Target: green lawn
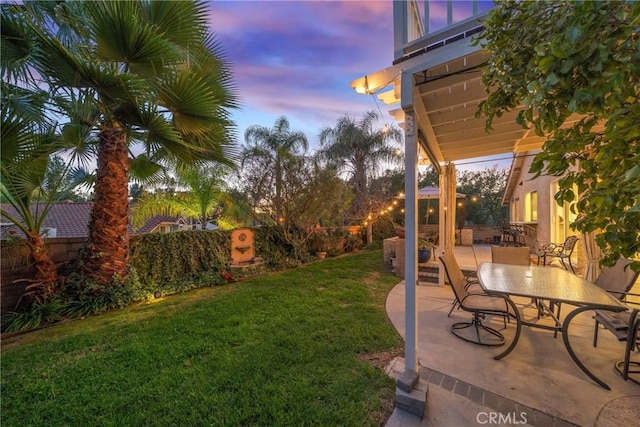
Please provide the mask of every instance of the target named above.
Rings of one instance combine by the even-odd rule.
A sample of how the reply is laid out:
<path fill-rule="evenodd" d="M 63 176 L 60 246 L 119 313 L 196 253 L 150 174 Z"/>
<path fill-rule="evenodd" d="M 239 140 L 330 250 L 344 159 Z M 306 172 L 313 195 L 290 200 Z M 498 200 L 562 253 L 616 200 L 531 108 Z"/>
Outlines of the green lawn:
<path fill-rule="evenodd" d="M 382 271 L 382 252 L 378 250 L 328 260 L 285 272 L 263 276 L 223 286 L 197 290 L 4 340 L 2 344 L 1 426 L 165 426 L 304 425 L 337 426 L 375 425 L 382 420 L 395 393 L 394 381 L 365 359 L 377 359 L 377 354 L 397 353 L 404 344 L 383 311 L 385 298 L 398 279 Z"/>

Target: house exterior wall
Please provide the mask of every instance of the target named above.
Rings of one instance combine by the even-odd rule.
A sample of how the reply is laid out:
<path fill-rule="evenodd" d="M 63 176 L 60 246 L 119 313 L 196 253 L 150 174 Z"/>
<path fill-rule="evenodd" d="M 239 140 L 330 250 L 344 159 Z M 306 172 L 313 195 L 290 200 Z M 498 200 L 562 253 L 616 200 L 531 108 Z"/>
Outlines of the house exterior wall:
<path fill-rule="evenodd" d="M 551 176 L 540 176 L 534 179 L 534 174 L 529 172 L 535 153 L 529 152 L 523 164 L 520 174 L 516 177 L 517 183 L 510 197 L 510 221 L 524 223 L 528 234 L 527 243 L 534 249 L 537 242 L 547 242 L 560 243 L 569 235 L 576 235 L 581 238 L 580 233 L 570 230 L 567 235 L 560 236 L 553 231 L 562 220 L 558 214 L 558 208 L 553 191 L 554 183 L 561 177 Z M 572 256 L 572 261 L 578 273 L 582 272 L 587 262 L 582 240 L 579 240 Z M 533 192 L 537 192 L 537 220 L 532 220 L 527 214 L 527 197 Z"/>
<path fill-rule="evenodd" d="M 551 242 L 552 205 L 556 203 L 551 193 L 552 183 L 558 179 L 557 177 L 543 176 L 534 179 L 533 174 L 528 172 L 534 157 L 530 156 L 525 159 L 520 175 L 516 179 L 518 183 L 516 186 L 510 199 L 510 220 L 513 222 L 522 222 L 530 226 L 529 230 L 534 229 L 536 233 L 534 241 L 538 241 Z M 532 220 L 526 216 L 527 211 L 525 202 L 528 194 L 535 191 L 537 192 L 537 220 Z"/>

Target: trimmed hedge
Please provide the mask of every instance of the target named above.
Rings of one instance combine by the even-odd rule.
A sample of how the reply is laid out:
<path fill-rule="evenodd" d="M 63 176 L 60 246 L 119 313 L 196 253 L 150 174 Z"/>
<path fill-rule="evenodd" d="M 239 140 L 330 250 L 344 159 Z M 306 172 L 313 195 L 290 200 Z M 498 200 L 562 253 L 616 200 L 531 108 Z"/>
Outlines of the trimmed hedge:
<path fill-rule="evenodd" d="M 139 281 L 143 283 L 183 281 L 196 278 L 203 273 L 222 270 L 230 261 L 230 249 L 231 233 L 227 231 L 195 230 L 190 231 L 162 234 L 157 233 L 141 235 L 131 239 L 130 256 L 130 266 Z"/>
<path fill-rule="evenodd" d="M 124 281 L 116 279 L 111 286 L 101 287 L 87 280 L 79 269 L 61 281 L 59 289 L 50 301 L 32 304 L 19 312 L 2 313 L 2 331 L 10 331 L 31 329 L 43 324 L 54 323 L 65 318 L 72 318 L 99 313 L 112 308 L 123 307 L 131 303 L 206 286 L 214 286 L 235 281 L 244 277 L 262 274 L 266 272 L 291 268 L 316 259 L 309 251 L 304 235 L 294 230 L 289 231 L 289 243 L 285 239 L 282 227 L 272 226 L 254 228 L 255 255 L 263 260 L 261 264 L 246 266 L 242 268 L 230 268 L 231 258 L 231 231 L 201 230 L 185 231 L 163 234 L 157 233 L 132 236 L 130 248 L 130 277 Z M 337 240 L 341 235 L 339 231 L 332 234 Z"/>

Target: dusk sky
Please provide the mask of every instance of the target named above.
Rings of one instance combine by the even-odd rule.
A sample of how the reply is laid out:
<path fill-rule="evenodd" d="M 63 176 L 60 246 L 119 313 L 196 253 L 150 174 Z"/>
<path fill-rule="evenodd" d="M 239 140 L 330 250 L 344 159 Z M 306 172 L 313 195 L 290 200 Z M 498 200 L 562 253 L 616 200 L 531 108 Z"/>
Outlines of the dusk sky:
<path fill-rule="evenodd" d="M 325 126 L 334 126 L 339 117 L 345 114 L 359 119 L 367 110 L 379 111 L 372 96 L 358 94 L 348 84 L 355 79 L 390 66 L 393 59 L 393 4 L 392 0 L 366 1 L 220 1 L 210 1 L 211 27 L 231 63 L 242 106 L 234 115 L 238 128 L 238 143 L 244 144 L 244 130 L 251 125 L 271 127 L 280 115 L 288 117 L 292 129 L 305 132 L 312 150 L 317 148 L 319 130 Z M 441 25 L 446 14 L 446 1 L 432 4 L 432 28 Z M 471 2 L 461 1 L 454 4 L 454 21 L 470 16 Z M 378 105 L 383 114 L 380 126 L 393 120 L 387 113 L 390 108 L 378 100 Z M 480 164 L 481 169 L 494 164 Z"/>

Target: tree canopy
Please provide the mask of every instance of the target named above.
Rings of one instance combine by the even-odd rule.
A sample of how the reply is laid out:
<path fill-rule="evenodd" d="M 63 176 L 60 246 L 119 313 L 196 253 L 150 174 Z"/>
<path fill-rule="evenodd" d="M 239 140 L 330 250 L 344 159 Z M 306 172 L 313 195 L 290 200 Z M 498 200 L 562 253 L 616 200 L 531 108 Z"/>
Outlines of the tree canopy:
<path fill-rule="evenodd" d="M 382 166 L 386 164 L 400 164 L 401 158 L 397 153 L 398 147 L 394 145 L 401 141 L 402 135 L 398 128 L 391 126 L 384 129 L 375 127 L 378 116 L 374 111 L 364 113 L 360 120 L 344 115 L 338 119 L 335 126 L 322 128 L 319 136 L 321 144 L 318 156 L 326 161 L 328 166 L 334 168 L 341 173 L 346 174 L 348 182 L 354 193 L 354 199 L 351 214 L 352 220 L 362 220 L 379 204 L 378 200 L 371 199 L 370 195 L 369 186 L 374 178 L 378 176 Z"/>
<path fill-rule="evenodd" d="M 490 55 L 482 78 L 490 96 L 480 105 L 479 113 L 486 116 L 488 130 L 494 118 L 509 110 L 519 108 L 518 122 L 548 139 L 535 159 L 530 170 L 538 176 L 544 174 L 560 177 L 556 201 L 573 203 L 577 218 L 571 227 L 583 233 L 595 232 L 598 244 L 603 250 L 603 263 L 613 265 L 620 256 L 633 257 L 639 254 L 640 220 L 640 37 L 640 2 L 619 0 L 603 2 L 589 1 L 560 1 L 550 2 L 498 0 L 484 23 L 485 29 L 477 41 Z M 633 268 L 640 269 L 640 262 L 635 262 Z"/>
<path fill-rule="evenodd" d="M 206 229 L 208 221 L 214 221 L 220 229 L 231 229 L 241 226 L 238 222 L 224 215 L 223 210 L 226 197 L 224 176 L 230 171 L 224 167 L 216 163 L 208 165 L 184 166 L 176 168 L 175 177 L 171 177 L 171 181 L 187 190 L 177 193 L 173 191 L 168 192 L 158 191 L 151 193 L 144 193 L 133 207 L 131 222 L 133 227 L 139 228 L 143 226 L 146 221 L 157 215 L 180 216 L 198 221 L 201 229 Z"/>
<path fill-rule="evenodd" d="M 206 3 L 192 1 L 128 1 L 54 2 L 26 1 L 19 5 L 2 5 L 2 55 L 3 97 L 13 98 L 26 90 L 32 93 L 44 93 L 48 96 L 37 112 L 42 116 L 55 115 L 69 120 L 58 130 L 62 139 L 79 148 L 91 145 L 97 157 L 94 192 L 95 198 L 89 224 L 90 243 L 85 253 L 84 272 L 102 286 L 110 284 L 115 277 L 126 277 L 128 270 L 129 237 L 127 231 L 129 213 L 127 193 L 130 173 L 146 178 L 162 170 L 166 160 L 182 164 L 213 161 L 233 165 L 235 151 L 232 142 L 235 129 L 228 110 L 237 106 L 232 76 L 219 44 L 208 27 Z"/>

